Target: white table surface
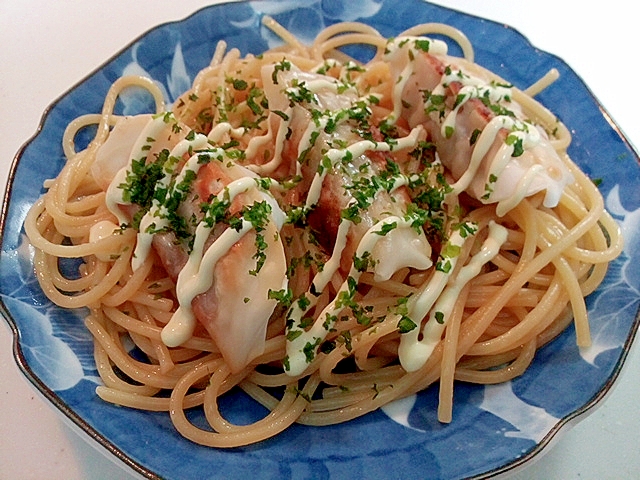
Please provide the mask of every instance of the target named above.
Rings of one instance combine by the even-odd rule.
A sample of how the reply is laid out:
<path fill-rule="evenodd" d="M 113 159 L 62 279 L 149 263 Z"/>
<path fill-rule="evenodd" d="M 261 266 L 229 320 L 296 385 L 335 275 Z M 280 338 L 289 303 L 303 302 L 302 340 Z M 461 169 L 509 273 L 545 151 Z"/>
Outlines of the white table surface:
<path fill-rule="evenodd" d="M 35 132 L 42 113 L 52 101 L 136 37 L 158 24 L 183 18 L 201 7 L 214 2 L 201 0 L 121 0 L 99 1 L 1 0 L 0 7 L 0 191 L 2 196 L 11 163 L 20 146 Z M 536 46 L 563 58 L 584 80 L 634 145 L 640 146 L 640 124 L 637 117 L 640 103 L 637 84 L 640 72 L 638 53 L 640 38 L 637 16 L 631 12 L 627 1 L 587 2 L 551 0 L 520 2 L 509 0 L 442 0 L 434 2 L 514 26 Z M 44 399 L 19 371 L 12 354 L 12 335 L 7 323 L 0 319 L 0 479 L 131 479 L 137 476 L 82 433 L 73 428 Z M 572 429 L 566 429 L 544 454 L 508 479 L 640 479 L 640 347 L 636 344 L 632 350 L 617 384 L 604 403 Z"/>

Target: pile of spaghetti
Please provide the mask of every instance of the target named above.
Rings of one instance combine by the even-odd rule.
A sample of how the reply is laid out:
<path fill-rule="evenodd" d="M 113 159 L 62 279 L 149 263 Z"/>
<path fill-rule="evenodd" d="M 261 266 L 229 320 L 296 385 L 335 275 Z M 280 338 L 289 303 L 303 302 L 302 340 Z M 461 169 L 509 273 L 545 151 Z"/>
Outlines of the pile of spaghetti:
<path fill-rule="evenodd" d="M 565 126 L 531 97 L 554 81 L 554 70 L 524 92 L 474 63 L 472 46 L 460 32 L 444 25 L 420 25 L 389 40 L 367 25 L 346 22 L 323 30 L 312 45 L 304 45 L 268 17 L 264 23 L 282 37 L 285 45 L 258 56 L 246 56 L 220 42 L 210 65 L 199 73 L 190 89 L 168 108 L 155 82 L 141 77 L 122 77 L 112 85 L 101 113 L 83 116 L 70 123 L 63 139 L 67 163 L 29 213 L 24 226 L 35 251 L 35 269 L 43 291 L 62 308 L 87 308 L 86 326 L 95 338 L 95 361 L 103 383 L 96 392 L 104 400 L 133 408 L 169 412 L 177 431 L 196 443 L 229 448 L 261 441 L 297 422 L 313 426 L 343 422 L 439 383 L 439 421 L 451 422 L 454 380 L 484 384 L 508 381 L 524 372 L 538 349 L 574 322 L 579 346 L 590 344 L 585 297 L 599 286 L 609 262 L 621 252 L 621 237 L 594 183 L 565 154 L 571 138 Z M 219 412 L 218 399 L 232 388 L 240 388 L 271 412 L 252 425 L 233 425 Z M 147 89 L 155 99 L 157 111 L 125 118 L 113 112 L 120 93 L 131 87 Z M 345 56 L 340 47 L 351 44 L 366 45 L 376 52 L 365 65 Z M 74 136 L 88 125 L 97 125 L 97 133 L 86 149 L 75 152 Z M 211 429 L 191 424 L 184 411 L 202 407 Z M 448 55 L 446 43 L 428 36 L 448 36 L 462 47 L 464 59 Z M 62 274 L 65 259 L 82 259 L 74 276 Z"/>

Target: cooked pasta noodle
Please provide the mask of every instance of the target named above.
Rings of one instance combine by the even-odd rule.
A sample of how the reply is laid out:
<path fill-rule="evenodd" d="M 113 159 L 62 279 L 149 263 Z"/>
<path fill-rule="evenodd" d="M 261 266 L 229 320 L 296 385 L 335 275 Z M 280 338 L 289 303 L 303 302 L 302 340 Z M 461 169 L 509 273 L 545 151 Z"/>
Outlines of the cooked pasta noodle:
<path fill-rule="evenodd" d="M 216 447 L 231 447 L 263 441 L 293 424 L 326 425 L 350 420 L 439 382 L 438 419 L 451 422 L 455 380 L 484 384 L 504 382 L 524 373 L 538 349 L 574 322 L 578 346 L 590 345 L 590 333 L 584 297 L 597 288 L 623 243 L 617 226 L 605 210 L 596 185 L 568 158 L 569 130 L 532 97 L 558 78 L 555 70 L 523 92 L 473 62 L 473 47 L 462 33 L 444 24 L 419 25 L 388 40 L 366 24 L 344 23 L 328 27 L 307 47 L 269 17 L 264 23 L 283 38 L 284 45 L 257 56 L 244 55 L 220 42 L 210 63 L 172 107 L 165 105 L 158 87 L 149 79 L 125 76 L 112 84 L 101 113 L 82 116 L 69 124 L 62 143 L 68 162 L 29 212 L 24 228 L 35 250 L 35 269 L 42 289 L 52 301 L 63 308 L 87 308 L 86 326 L 95 339 L 95 362 L 103 383 L 96 392 L 105 401 L 138 409 L 169 412 L 176 429 L 193 442 Z M 219 410 L 218 398 L 237 386 L 271 412 L 252 425 L 232 425 Z M 117 98 L 132 85 L 150 91 L 157 107 L 150 115 L 122 117 L 114 113 Z M 376 52 L 365 65 L 348 58 L 340 48 L 361 43 Z M 97 125 L 96 135 L 85 150 L 75 151 L 75 135 L 88 125 Z M 202 407 L 210 429 L 191 424 L 184 410 Z M 464 59 L 448 56 L 446 43 L 429 37 L 447 36 L 461 47 Z M 60 268 L 67 259 L 82 259 L 76 276 L 68 279 Z"/>

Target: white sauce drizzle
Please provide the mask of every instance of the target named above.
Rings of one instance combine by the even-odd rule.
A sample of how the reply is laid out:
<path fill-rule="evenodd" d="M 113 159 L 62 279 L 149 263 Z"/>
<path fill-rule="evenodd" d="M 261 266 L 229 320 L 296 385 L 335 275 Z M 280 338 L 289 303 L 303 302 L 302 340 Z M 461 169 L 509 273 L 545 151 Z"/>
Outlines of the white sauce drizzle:
<path fill-rule="evenodd" d="M 221 141 L 225 134 L 229 134 L 231 138 L 241 138 L 245 131 L 245 128 L 234 128 L 230 123 L 226 122 L 221 122 L 213 127 L 207 136 L 210 141 L 215 144 Z"/>
<path fill-rule="evenodd" d="M 108 188 L 106 194 L 105 202 L 108 209 L 118 220 L 119 224 L 127 224 L 129 220 L 128 216 L 118 206 L 130 204 L 123 199 L 124 191 L 119 185 L 126 183 L 128 173 L 131 172 L 133 160 L 147 157 L 147 152 L 145 148 L 149 139 L 157 139 L 168 126 L 163 114 L 152 119 L 145 127 L 138 137 L 132 148 L 131 159 L 130 163 L 118 171 Z"/>
<path fill-rule="evenodd" d="M 178 276 L 176 291 L 179 306 L 169 322 L 163 329 L 161 336 L 164 343 L 171 347 L 180 345 L 192 335 L 196 322 L 190 302 L 197 296 L 212 287 L 215 264 L 254 226 L 244 219 L 239 230 L 228 228 L 205 250 L 205 244 L 212 231 L 203 221 L 197 225 L 193 245 L 187 263 Z M 163 175 L 156 183 L 155 189 L 167 189 L 166 199 L 174 193 L 169 187 L 173 179 L 173 191 L 184 181 L 187 174 L 197 174 L 201 167 L 206 164 L 206 157 L 213 161 L 226 160 L 225 168 L 242 169 L 227 158 L 223 149 L 210 147 L 209 141 L 218 142 L 228 133 L 232 138 L 243 135 L 244 129 L 234 129 L 229 123 L 222 123 L 213 128 L 208 137 L 197 133 L 189 140 L 183 139 L 173 147 L 163 169 Z M 158 116 L 147 124 L 133 146 L 130 157 L 131 161 L 117 173 L 108 188 L 106 198 L 107 206 L 122 225 L 130 221 L 118 205 L 127 205 L 121 185 L 126 183 L 135 159 L 146 158 L 151 144 L 171 125 L 164 116 Z M 140 267 L 149 255 L 154 233 L 168 226 L 167 211 L 162 201 L 154 198 L 150 210 L 141 218 L 132 264 L 134 270 Z M 227 185 L 218 195 L 219 201 L 226 197 L 230 202 L 238 195 L 258 188 L 258 183 L 250 170 L 236 170 L 247 174 Z M 271 207 L 270 219 L 279 231 L 287 218 L 274 198 L 260 190 L 259 194 Z M 97 241 L 121 228 L 112 222 L 102 222 L 93 227 L 90 233 L 90 241 Z M 174 171 L 186 153 L 196 152 L 186 162 L 176 176 Z"/>
<path fill-rule="evenodd" d="M 267 175 L 274 172 L 282 163 L 282 154 L 288 129 L 291 121 L 292 112 L 292 108 L 288 108 L 284 113 L 286 119 L 279 116 L 278 117 L 280 127 L 277 130 L 275 142 L 275 151 L 271 160 L 264 164 L 260 165 L 253 165 L 247 166 L 250 170 L 262 175 Z M 253 145 L 253 149 L 257 149 L 261 145 L 265 143 L 273 137 L 270 129 L 268 134 L 262 137 L 255 137 L 258 138 L 264 138 L 260 142 Z M 251 152 L 248 148 L 246 155 L 249 159 L 255 154 L 255 150 Z"/>
<path fill-rule="evenodd" d="M 312 282 L 313 289 L 317 292 L 322 292 L 326 287 L 335 273 L 339 268 L 342 254 L 347 244 L 348 232 L 352 225 L 350 221 L 343 219 L 339 225 L 334 248 L 331 257 L 324 263 L 322 270 L 316 274 Z"/>
<path fill-rule="evenodd" d="M 190 304 L 196 296 L 209 290 L 213 283 L 215 266 L 219 259 L 223 257 L 233 245 L 239 241 L 249 231 L 253 228 L 251 223 L 243 219 L 240 230 L 228 228 L 205 250 L 205 244 L 211 233 L 212 228 L 202 222 L 197 225 L 193 248 L 189 255 L 188 261 L 179 274 L 176 286 L 176 293 L 179 303 L 179 307 L 161 333 L 162 340 L 168 346 L 178 346 L 191 337 L 196 324 L 196 320 Z M 217 196 L 218 200 L 222 201 L 226 199 L 230 202 L 239 195 L 253 189 L 257 189 L 258 185 L 253 177 L 243 177 L 229 183 Z M 281 217 L 285 214 L 280 211 L 274 215 L 277 219 L 278 229 L 281 225 Z M 266 198 L 264 193 L 260 192 Z"/>
<path fill-rule="evenodd" d="M 287 342 L 287 352 L 289 359 L 288 375 L 299 375 L 307 366 L 307 355 L 305 351 L 309 344 L 314 344 L 325 339 L 334 322 L 328 322 L 328 318 L 337 315 L 344 306 L 337 305 L 339 297 L 348 292 L 350 287 L 348 281 L 344 282 L 329 306 L 324 309 L 318 316 L 313 326 L 307 332 L 297 326 L 305 313 L 310 310 L 317 304 L 317 297 L 313 292 L 318 294 L 324 290 L 340 267 L 340 261 L 347 242 L 349 231 L 353 224 L 350 220 L 342 219 L 339 225 L 334 247 L 331 257 L 324 264 L 322 270 L 317 273 L 312 282 L 312 287 L 303 297 L 308 301 L 303 309 L 299 303 L 294 303 L 289 313 L 289 319 L 293 320 L 293 325 L 287 332 L 292 336 L 299 335 L 294 340 Z M 394 215 L 389 215 L 375 224 L 364 234 L 357 247 L 355 255 L 361 257 L 366 253 L 374 252 L 377 245 L 388 240 L 391 235 L 402 230 L 413 231 L 411 221 Z M 408 184 L 411 179 L 401 175 L 395 178 L 390 193 L 399 188 Z M 408 261 L 415 261 L 415 257 L 411 255 L 400 254 L 397 264 L 403 266 L 408 265 Z M 349 275 L 353 281 L 357 282 L 362 272 L 358 271 L 352 263 Z M 431 264 L 427 257 L 429 252 L 425 252 L 425 259 L 421 259 L 423 268 L 428 268 Z M 394 226 L 387 234 L 379 234 L 387 226 Z M 380 264 L 376 264 L 374 268 L 376 274 Z"/>
<path fill-rule="evenodd" d="M 360 157 L 368 151 L 376 151 L 385 152 L 413 147 L 417 144 L 419 137 L 424 128 L 418 125 L 405 137 L 397 139 L 397 143 L 392 144 L 385 142 L 376 142 L 368 140 L 362 140 L 354 143 L 343 149 L 338 149 L 332 148 L 326 153 L 326 157 L 329 158 L 332 167 L 336 166 L 346 155 L 350 155 L 354 158 Z M 316 205 L 319 200 L 324 179 L 330 169 L 323 168 L 321 172 L 316 173 L 310 187 L 306 202 L 306 207 L 311 208 Z"/>
<path fill-rule="evenodd" d="M 197 322 L 192 308 L 191 303 L 196 296 L 207 291 L 212 286 L 214 269 L 216 264 L 234 244 L 238 242 L 252 227 L 249 222 L 243 221 L 240 231 L 227 228 L 205 252 L 204 244 L 210 233 L 210 229 L 202 223 L 196 228 L 196 240 L 188 261 L 179 274 L 176 290 L 179 306 L 161 333 L 162 342 L 169 347 L 179 346 L 191 337 Z"/>
<path fill-rule="evenodd" d="M 104 220 L 95 224 L 90 228 L 89 239 L 89 243 L 96 243 L 115 234 L 120 231 L 120 226 L 108 220 Z M 100 260 L 106 262 L 112 260 L 113 253 L 109 252 L 97 252 L 96 257 Z"/>
<path fill-rule="evenodd" d="M 273 134 L 271 129 L 269 128 L 265 134 L 260 136 L 256 136 L 252 137 L 247 146 L 245 153 L 246 157 L 250 159 L 255 157 L 257 153 L 261 147 L 270 143 L 273 138 Z M 246 166 L 257 173 L 261 173 L 264 165 L 260 166 L 256 165 L 250 165 Z"/>
<path fill-rule="evenodd" d="M 529 188 L 538 177 L 543 170 L 543 165 L 532 165 L 522 176 L 515 188 L 515 193 L 510 197 L 498 202 L 496 208 L 496 212 L 497 216 L 501 217 L 517 206 L 525 197 Z M 559 201 L 559 196 L 558 198 L 554 205 Z"/>
<path fill-rule="evenodd" d="M 558 203 L 563 187 L 574 180 L 554 151 L 547 150 L 547 159 L 541 154 L 534 159 L 544 165 L 542 169 L 535 165 L 522 169 L 522 178 L 518 180 L 518 188 L 506 197 L 503 191 L 499 193 L 491 187 L 510 162 L 521 162 L 518 158 L 512 156 L 515 150 L 514 143 L 505 144 L 489 162 L 488 172 L 483 181 L 487 191 L 478 194 L 478 199 L 484 203 L 497 203 L 498 216 L 504 215 L 525 197 L 540 190 L 546 190 L 544 205 L 552 208 Z M 507 129 L 510 137 L 514 137 L 520 141 L 524 150 L 530 150 L 542 144 L 544 140 L 537 128 L 526 121 L 505 115 L 497 115 L 486 126 L 481 133 L 474 147 L 469 167 L 453 186 L 453 192 L 449 195 L 454 196 L 470 187 L 472 181 L 478 182 L 477 175 L 481 163 L 495 141 L 501 129 Z M 441 123 L 441 134 L 447 138 L 455 128 L 458 113 L 464 104 L 473 98 L 484 98 L 494 104 L 509 103 L 516 114 L 520 114 L 519 105 L 510 103 L 513 89 L 509 86 L 484 80 L 457 69 L 448 68 L 442 76 L 439 83 L 432 91 L 432 95 L 442 96 L 447 86 L 455 81 L 463 85 L 458 93 L 455 107 L 447 113 Z M 409 78 L 415 74 L 415 61 L 421 53 L 415 47 L 419 39 L 432 41 L 427 52 L 435 56 L 447 54 L 446 44 L 442 47 L 426 37 L 399 37 L 390 43 L 385 54 L 390 58 L 406 53 L 408 60 L 399 73 L 397 82 L 393 89 L 394 112 L 390 117 L 391 121 L 398 119 L 403 107 L 403 94 Z M 531 193 L 527 190 L 534 184 L 538 185 Z M 428 99 L 424 105 L 426 110 L 431 104 Z"/>
<path fill-rule="evenodd" d="M 300 375 L 310 363 L 310 358 L 314 356 L 317 348 L 333 327 L 339 314 L 344 307 L 340 302 L 340 298 L 345 295 L 349 296 L 351 287 L 350 282 L 357 283 L 362 273 L 352 263 L 347 279 L 343 282 L 334 298 L 320 313 L 311 327 L 307 330 L 302 329 L 299 324 L 304 314 L 315 306 L 317 302 L 316 297 L 309 291 L 304 297 L 309 301 L 302 309 L 299 302 L 294 302 L 288 316 L 292 324 L 288 331 L 287 353 L 288 361 L 288 367 L 287 374 L 293 376 Z M 361 257 L 367 252 L 371 252 L 377 242 L 384 238 L 384 234 L 379 233 L 384 231 L 385 226 L 395 224 L 397 228 L 411 228 L 411 222 L 396 216 L 389 216 L 378 222 L 367 230 L 358 245 L 355 255 Z M 313 286 L 320 286 L 325 285 L 339 266 L 333 262 L 331 272 L 325 263 L 321 277 L 314 278 Z M 348 231 L 350 222 L 342 221 L 340 228 L 345 238 L 344 231 Z M 344 245 L 341 240 L 335 243 L 341 245 L 335 249 L 341 252 Z M 334 252 L 332 259 L 339 256 Z"/>
<path fill-rule="evenodd" d="M 312 282 L 312 289 L 304 295 L 306 302 L 303 309 L 298 301 L 293 304 L 288 315 L 291 326 L 288 330 L 287 354 L 288 360 L 287 374 L 294 376 L 302 373 L 319 345 L 326 337 L 335 322 L 334 318 L 344 307 L 339 304 L 339 297 L 349 294 L 349 279 L 344 282 L 330 304 L 322 310 L 309 330 L 300 329 L 299 323 L 305 313 L 315 307 L 318 298 L 311 292 L 321 293 L 339 268 L 342 254 L 347 243 L 347 237 L 353 222 L 343 219 L 339 225 L 334 247 L 331 257 L 323 266 L 322 270 L 316 274 Z M 413 129 L 410 134 L 397 140 L 395 144 L 365 140 L 359 141 L 343 149 L 331 149 L 325 154 L 331 161 L 331 168 L 324 168 L 314 176 L 306 201 L 306 207 L 310 209 L 318 202 L 324 178 L 330 170 L 347 155 L 356 158 L 363 155 L 368 151 L 388 151 L 404 149 L 415 146 L 422 131 L 420 126 Z M 394 225 L 395 229 L 412 229 L 411 222 L 395 215 L 389 215 L 368 229 L 357 246 L 355 255 L 361 257 L 367 252 L 371 253 L 378 242 L 385 240 L 387 234 L 380 234 L 385 226 Z M 409 177 L 398 175 L 390 192 L 409 183 Z M 358 271 L 352 263 L 348 277 L 353 282 L 357 282 L 362 272 Z"/>
<path fill-rule="evenodd" d="M 132 269 L 135 271 L 144 263 L 150 252 L 154 231 L 159 231 L 168 226 L 170 222 L 166 219 L 168 213 L 162 202 L 154 198 L 151 206 L 149 210 L 141 219 L 137 236 L 137 241 L 132 260 Z M 171 151 L 163 172 L 164 174 L 156 185 L 156 189 L 161 188 L 166 189 L 169 185 L 171 179 L 179 160 L 188 152 L 194 149 L 198 149 L 205 148 L 209 146 L 207 137 L 198 133 L 193 140 L 183 140 L 176 145 Z M 189 159 L 177 178 L 176 185 L 184 178 L 184 171 L 193 170 L 197 173 L 201 165 L 198 163 L 199 155 L 194 155 Z M 171 196 L 172 191 L 167 191 L 166 199 Z"/>
<path fill-rule="evenodd" d="M 410 309 L 410 316 L 415 319 L 421 319 L 430 311 L 429 318 L 422 329 L 422 339 L 419 339 L 420 329 L 416 328 L 409 332 L 401 335 L 399 350 L 399 359 L 402 366 L 406 371 L 411 372 L 418 370 L 424 365 L 441 339 L 445 328 L 453 310 L 456 301 L 465 285 L 479 274 L 482 267 L 496 256 L 507 238 L 507 230 L 502 226 L 492 221 L 489 225 L 489 234 L 478 253 L 472 256 L 469 262 L 461 268 L 455 278 L 451 278 L 450 274 L 438 271 L 416 299 Z M 464 241 L 459 235 L 452 235 L 450 241 L 461 247 Z M 456 268 L 453 264 L 450 273 Z M 458 260 L 452 259 L 452 263 Z"/>
<path fill-rule="evenodd" d="M 457 95 L 456 101 L 456 105 L 447 115 L 442 123 L 441 130 L 441 135 L 446 136 L 447 128 L 455 128 L 456 119 L 459 111 L 465 103 L 474 98 L 484 98 L 495 104 L 510 99 L 512 94 L 512 88 L 498 84 L 490 84 L 479 78 L 468 75 L 459 70 L 443 74 L 441 82 L 432 93 L 442 95 L 445 93 L 445 88 L 453 82 L 457 82 L 463 85 Z"/>
<path fill-rule="evenodd" d="M 452 194 L 458 194 L 469 187 L 478 174 L 478 170 L 483 159 L 493 145 L 501 129 L 509 130 L 509 136 L 520 141 L 523 149 L 528 150 L 541 143 L 541 136 L 539 131 L 529 123 L 507 115 L 496 115 L 488 123 L 479 136 L 474 147 L 470 164 L 460 179 L 452 186 L 453 190 Z M 454 81 L 463 85 L 456 97 L 456 106 L 445 116 L 441 126 L 441 134 L 446 137 L 450 131 L 456 128 L 456 121 L 459 110 L 470 100 L 474 98 L 486 98 L 492 103 L 509 102 L 512 95 L 512 88 L 498 84 L 489 83 L 479 78 L 468 75 L 459 70 L 444 74 L 439 85 L 434 90 L 434 94 L 443 95 L 447 86 Z M 490 162 L 488 173 L 483 181 L 487 187 L 486 193 L 479 198 L 483 203 L 496 203 L 495 192 L 491 186 L 504 170 L 510 162 L 514 161 L 515 140 L 508 144 L 502 144 Z M 523 198 L 527 196 L 527 191 L 521 192 L 516 188 L 512 196 L 498 202 L 499 212 L 503 215 L 508 211 L 507 206 L 514 207 Z M 539 173 L 542 169 L 537 168 L 530 170 L 529 176 Z M 531 181 L 524 183 L 520 182 L 520 186 L 529 185 Z"/>
<path fill-rule="evenodd" d="M 346 247 L 349 231 L 353 224 L 344 218 L 339 225 L 332 255 L 313 279 L 311 290 L 304 294 L 304 302 L 294 302 L 289 312 L 289 317 L 294 326 L 288 330 L 287 352 L 289 357 L 287 370 L 288 375 L 296 375 L 302 372 L 308 364 L 308 357 L 314 355 L 319 342 L 326 337 L 330 317 L 345 307 L 337 305 L 340 296 L 346 294 L 350 288 L 349 281 L 345 282 L 331 304 L 321 313 L 309 331 L 296 327 L 304 313 L 315 307 L 317 300 L 316 295 L 323 291 L 339 268 L 343 251 Z M 344 148 L 331 148 L 326 152 L 320 168 L 315 174 L 308 192 L 305 205 L 307 211 L 313 209 L 320 199 L 324 179 L 340 162 L 361 157 L 368 151 L 377 151 L 386 152 L 415 147 L 423 132 L 423 126 L 417 126 L 405 137 L 397 139 L 392 143 L 367 140 L 360 140 Z M 309 122 L 298 143 L 299 160 L 303 162 L 302 153 L 312 148 L 319 134 L 332 122 L 334 127 L 350 119 L 346 111 L 357 105 L 370 105 L 371 97 L 358 98 L 354 95 L 350 102 L 350 107 L 334 110 L 327 110 Z M 356 247 L 361 256 L 365 252 L 370 253 L 377 243 L 387 236 L 378 234 L 383 225 L 394 224 L 397 229 L 412 229 L 410 221 L 390 215 L 369 229 Z M 328 80 L 309 80 L 302 85 L 286 88 L 285 91 L 296 92 L 303 87 L 313 94 L 316 101 L 322 101 L 323 92 L 350 92 L 351 88 L 332 79 Z M 404 176 L 398 176 L 394 181 L 392 191 L 408 183 L 409 179 Z M 287 110 L 288 121 L 281 122 L 278 137 L 288 128 L 292 110 Z M 351 282 L 356 281 L 361 275 L 352 264 L 350 276 Z M 415 255 L 408 255 L 399 260 L 400 264 L 409 261 L 415 261 Z M 426 269 L 431 265 L 427 255 L 422 264 Z M 301 165 L 299 161 L 296 166 L 296 174 L 301 176 Z M 395 266 L 388 262 L 385 266 L 388 269 Z M 260 172 L 266 171 L 262 166 Z"/>

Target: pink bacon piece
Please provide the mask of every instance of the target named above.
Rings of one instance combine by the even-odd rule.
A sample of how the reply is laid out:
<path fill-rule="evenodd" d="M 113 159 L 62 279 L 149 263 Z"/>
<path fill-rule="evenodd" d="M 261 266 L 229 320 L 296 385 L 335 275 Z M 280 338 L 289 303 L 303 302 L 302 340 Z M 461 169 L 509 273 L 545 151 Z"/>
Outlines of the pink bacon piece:
<path fill-rule="evenodd" d="M 196 319 L 212 337 L 233 373 L 238 372 L 264 351 L 267 324 L 278 302 L 268 298 L 268 290 L 280 290 L 286 283 L 286 263 L 282 244 L 278 234 L 279 227 L 271 218 L 265 228 L 264 237 L 267 245 L 265 251 L 266 259 L 261 269 L 255 274 L 248 273 L 256 268 L 256 233 L 251 229 L 229 248 L 216 263 L 213 272 L 202 272 L 198 273 L 212 276 L 211 288 L 195 296 L 190 306 Z M 117 125 L 108 140 L 100 148 L 97 156 L 99 161 L 94 168 L 94 174 L 106 188 L 112 181 L 117 181 L 117 170 L 112 166 L 126 167 L 137 139 L 147 134 L 145 130 L 151 120 L 150 115 L 137 118 L 133 117 Z M 185 219 L 202 218 L 200 203 L 218 194 L 230 183 L 243 177 L 256 177 L 253 173 L 241 167 L 224 164 L 215 159 L 199 169 L 191 191 L 176 212 Z M 155 233 L 152 240 L 153 248 L 169 276 L 176 281 L 189 259 L 189 252 L 172 231 Z M 171 134 L 171 125 L 167 125 L 167 129 L 156 136 L 157 146 L 151 149 L 146 159 L 147 163 L 155 160 L 159 146 L 170 151 L 186 136 Z M 253 189 L 235 196 L 229 209 L 231 214 L 237 213 L 243 206 L 263 201 L 268 194 Z M 205 243 L 205 252 L 211 247 L 227 227 L 223 225 L 215 225 Z M 119 205 L 119 210 L 131 218 L 136 210 L 136 205 Z"/>
<path fill-rule="evenodd" d="M 545 190 L 544 205 L 550 207 L 557 205 L 564 187 L 574 179 L 553 147 L 546 132 L 526 119 L 521 106 L 511 98 L 510 87 L 490 76 L 484 69 L 463 59 L 440 54 L 432 54 L 415 48 L 412 40 L 396 39 L 397 48 L 390 48 L 388 55 L 393 77 L 404 82 L 400 99 L 393 99 L 397 106 L 401 104 L 400 117 L 408 122 L 410 126 L 423 125 L 436 148 L 438 156 L 455 181 L 459 180 L 471 169 L 472 177 L 464 187 L 471 196 L 485 203 L 495 203 L 526 197 Z M 523 140 L 523 148 L 504 149 L 508 141 L 518 142 Z M 502 96 L 497 93 L 500 88 L 505 92 Z M 450 114 L 454 121 L 447 124 Z M 474 151 L 478 161 L 474 162 Z"/>
<path fill-rule="evenodd" d="M 300 161 L 301 180 L 292 196 L 304 202 L 316 178 L 325 152 L 338 144 L 342 148 L 364 140 L 355 131 L 353 123 L 348 121 L 339 122 L 329 131 L 318 125 L 314 113 L 321 112 L 328 116 L 352 108 L 359 99 L 353 90 L 338 94 L 331 86 L 337 84 L 334 78 L 320 74 L 301 72 L 294 65 L 288 70 L 274 73 L 273 67 L 268 67 L 263 70 L 262 76 L 271 109 L 288 111 L 290 133 L 283 149 L 283 166 L 277 170 L 288 175 L 295 173 L 295 165 Z M 355 199 L 349 188 L 358 181 L 378 175 L 385 170 L 387 163 L 387 153 L 368 151 L 330 169 L 323 178 L 319 198 L 312 207 L 308 219 L 309 225 L 319 233 L 319 241 L 327 251 L 332 252 L 335 246 L 339 228 L 343 221 L 342 213 Z M 431 248 L 425 236 L 412 229 L 398 229 L 379 241 L 380 258 L 376 258 L 377 263 L 376 276 L 381 280 L 387 279 L 400 268 L 408 266 L 424 270 L 431 265 Z M 359 243 L 368 229 L 388 215 L 405 216 L 410 199 L 406 188 L 401 187 L 391 192 L 379 190 L 366 208 L 359 212 L 357 220 L 350 225 L 345 246 L 341 256 L 341 270 L 348 271 Z M 288 88 L 296 88 L 301 85 L 322 85 L 313 92 L 313 102 L 291 105 L 285 93 Z M 317 135 L 311 147 L 304 144 L 304 138 L 312 129 Z M 371 132 L 377 141 L 383 141 L 379 131 Z M 396 255 L 381 254 L 394 250 Z M 407 155 L 404 151 L 393 155 Z M 277 77 L 277 84 L 272 83 Z"/>

